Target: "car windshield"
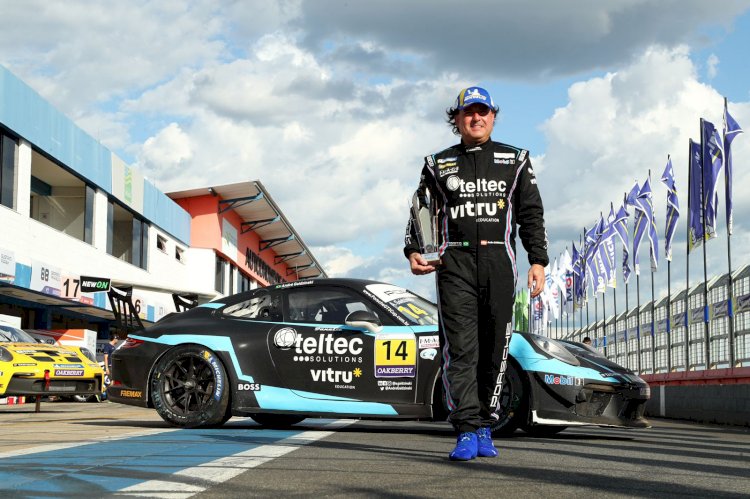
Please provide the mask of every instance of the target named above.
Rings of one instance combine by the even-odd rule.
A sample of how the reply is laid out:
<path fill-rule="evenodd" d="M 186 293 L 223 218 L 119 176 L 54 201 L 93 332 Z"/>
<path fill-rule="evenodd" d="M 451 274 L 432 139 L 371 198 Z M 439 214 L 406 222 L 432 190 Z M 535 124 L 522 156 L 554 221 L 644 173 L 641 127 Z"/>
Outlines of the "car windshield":
<path fill-rule="evenodd" d="M 0 325 L 0 342 L 15 342 L 34 343 L 38 342 L 34 338 L 24 331 L 10 326 Z"/>
<path fill-rule="evenodd" d="M 400 315 L 413 325 L 438 325 L 438 314 L 436 306 L 431 302 L 403 288 L 386 284 L 374 284 L 366 286 L 366 289 L 393 309 Z"/>

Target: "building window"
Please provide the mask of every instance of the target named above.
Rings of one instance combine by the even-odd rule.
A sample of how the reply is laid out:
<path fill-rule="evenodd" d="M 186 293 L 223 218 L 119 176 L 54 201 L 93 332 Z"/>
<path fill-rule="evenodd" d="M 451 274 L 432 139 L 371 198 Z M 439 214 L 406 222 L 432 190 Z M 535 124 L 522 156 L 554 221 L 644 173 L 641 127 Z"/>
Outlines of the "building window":
<path fill-rule="evenodd" d="M 160 235 L 157 235 L 157 239 L 156 246 L 157 244 L 157 249 L 165 253 L 167 252 L 167 250 L 166 246 L 167 242 L 166 238 Z"/>
<path fill-rule="evenodd" d="M 2 133 L 0 143 L 0 204 L 12 209 L 15 208 L 14 198 L 15 186 L 17 141 Z"/>
<path fill-rule="evenodd" d="M 93 244 L 94 203 L 96 192 L 94 188 L 89 185 L 86 185 L 85 190 L 84 222 L 84 243 Z"/>
<path fill-rule="evenodd" d="M 148 269 L 148 233 L 149 225 L 116 201 L 110 200 L 108 204 L 107 252 L 115 257 L 144 269 Z"/>
<path fill-rule="evenodd" d="M 93 212 L 95 192 L 94 188 L 59 164 L 35 150 L 32 150 L 31 165 L 31 173 L 30 214 L 33 219 L 79 240 L 91 243 L 93 239 Z"/>
<path fill-rule="evenodd" d="M 184 251 L 182 248 L 175 246 L 175 258 L 178 262 L 182 263 L 186 263 L 184 261 Z"/>
<path fill-rule="evenodd" d="M 223 259 L 217 256 L 216 255 L 215 268 L 215 290 L 220 293 L 224 294 L 224 286 L 226 278 L 226 265 Z"/>

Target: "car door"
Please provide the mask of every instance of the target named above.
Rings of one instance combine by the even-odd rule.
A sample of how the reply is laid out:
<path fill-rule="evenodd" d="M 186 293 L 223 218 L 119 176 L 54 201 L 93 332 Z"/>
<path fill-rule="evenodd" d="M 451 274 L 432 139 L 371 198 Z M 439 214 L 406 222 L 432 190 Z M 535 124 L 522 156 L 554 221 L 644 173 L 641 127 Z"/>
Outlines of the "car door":
<path fill-rule="evenodd" d="M 283 298 L 285 321 L 269 334 L 269 351 L 279 375 L 290 390 L 302 397 L 318 399 L 397 403 L 414 403 L 416 387 L 416 340 L 410 328 L 396 325 L 365 297 L 350 288 L 341 286 L 320 285 L 286 290 Z M 375 334 L 363 328 L 348 327 L 344 322 L 348 314 L 358 310 L 369 311 L 377 315 L 386 326 L 383 330 L 389 332 Z M 398 363 L 388 359 L 402 359 Z M 378 366 L 387 368 L 378 372 Z M 388 369 L 392 364 L 398 368 Z"/>

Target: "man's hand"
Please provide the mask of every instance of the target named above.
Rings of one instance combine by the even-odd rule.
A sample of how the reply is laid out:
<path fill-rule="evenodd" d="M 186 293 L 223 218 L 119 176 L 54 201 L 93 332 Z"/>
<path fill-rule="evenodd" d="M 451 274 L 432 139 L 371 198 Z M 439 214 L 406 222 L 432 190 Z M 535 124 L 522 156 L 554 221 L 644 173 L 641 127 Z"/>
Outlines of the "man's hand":
<path fill-rule="evenodd" d="M 428 274 L 436 270 L 435 266 L 431 265 L 423 258 L 421 254 L 415 252 L 409 255 L 409 259 L 411 271 L 414 275 L 423 275 Z"/>
<path fill-rule="evenodd" d="M 528 286 L 531 291 L 531 298 L 535 298 L 543 291 L 545 284 L 545 276 L 544 267 L 539 264 L 532 264 L 528 274 Z"/>

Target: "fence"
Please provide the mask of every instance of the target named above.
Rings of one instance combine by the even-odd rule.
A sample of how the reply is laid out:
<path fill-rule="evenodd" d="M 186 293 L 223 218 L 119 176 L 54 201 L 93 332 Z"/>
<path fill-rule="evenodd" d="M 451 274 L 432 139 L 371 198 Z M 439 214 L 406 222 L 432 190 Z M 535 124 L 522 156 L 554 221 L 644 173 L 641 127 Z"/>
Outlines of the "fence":
<path fill-rule="evenodd" d="M 711 280 L 708 284 L 708 306 L 704 306 L 704 287 L 703 282 L 689 290 L 684 289 L 669 299 L 664 297 L 620 313 L 576 329 L 568 334 L 562 332 L 558 334 L 566 339 L 581 342 L 586 335 L 592 338 L 593 345 L 607 358 L 640 374 L 653 374 L 750 366 L 750 266 L 746 266 L 733 274 L 731 294 L 729 287 L 729 276 L 725 274 Z"/>

